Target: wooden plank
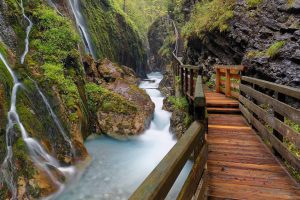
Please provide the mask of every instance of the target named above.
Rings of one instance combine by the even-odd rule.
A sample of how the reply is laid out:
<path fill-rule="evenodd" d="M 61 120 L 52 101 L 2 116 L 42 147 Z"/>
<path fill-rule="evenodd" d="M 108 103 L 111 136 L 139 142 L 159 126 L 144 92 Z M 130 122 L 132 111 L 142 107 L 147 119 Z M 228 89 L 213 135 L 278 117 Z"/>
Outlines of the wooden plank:
<path fill-rule="evenodd" d="M 266 81 L 259 79 L 254 78 L 245 76 L 244 77 L 243 75 L 242 80 L 248 82 L 248 83 L 252 83 L 264 88 L 267 88 L 274 91 L 284 94 L 288 96 L 293 97 L 297 99 L 300 99 L 300 89 L 287 86 L 278 84 L 271 82 Z"/>
<path fill-rule="evenodd" d="M 177 198 L 178 200 L 182 200 L 191 199 L 194 195 L 196 192 L 198 185 L 200 182 L 201 178 L 203 178 L 203 172 L 205 168 L 207 160 L 208 151 L 208 147 L 207 143 L 205 143 L 194 164 L 192 169 L 189 174 L 187 179 L 184 184 Z"/>
<path fill-rule="evenodd" d="M 240 95 L 239 99 L 247 108 L 255 113 L 259 118 L 263 120 L 267 123 L 273 128 L 277 130 L 282 136 L 287 138 L 288 140 L 294 144 L 300 149 L 300 134 L 295 131 L 295 130 L 291 128 L 283 122 L 279 120 L 273 116 L 269 114 L 269 113 L 258 106 L 244 97 Z"/>
<path fill-rule="evenodd" d="M 215 65 L 214 68 L 217 69 L 224 69 L 237 70 L 242 71 L 246 68 L 242 65 Z"/>
<path fill-rule="evenodd" d="M 133 194 L 131 195 L 130 200 L 141 200 L 139 199 L 151 200 L 164 199 L 168 193 L 178 176 L 189 157 L 197 144 L 197 138 L 202 134 L 204 134 L 204 126 L 198 122 L 193 122 L 191 126 L 176 144 L 169 152 L 152 172 Z"/>
<path fill-rule="evenodd" d="M 206 169 L 203 174 L 203 178 L 200 183 L 199 186 L 199 192 L 197 192 L 196 197 L 197 200 L 203 200 L 207 199 L 208 182 L 208 173 Z"/>
<path fill-rule="evenodd" d="M 210 195 L 213 196 L 226 199 L 248 199 L 259 200 L 274 199 L 278 200 L 285 199 L 299 200 L 299 191 L 296 189 L 283 189 L 269 188 L 254 186 L 245 185 L 241 185 L 226 183 L 221 183 L 223 184 L 210 182 L 209 185 Z"/>
<path fill-rule="evenodd" d="M 300 110 L 292 107 L 273 98 L 269 96 L 255 90 L 245 85 L 241 84 L 239 89 L 248 95 L 249 95 L 257 100 L 262 103 L 268 104 L 272 106 L 274 110 L 275 111 L 281 114 L 291 120 L 299 124 L 300 124 Z"/>
<path fill-rule="evenodd" d="M 206 102 L 204 90 L 202 80 L 202 76 L 198 75 L 197 78 L 195 90 L 195 105 L 201 106 L 205 106 L 206 104 Z"/>
<path fill-rule="evenodd" d="M 239 75 L 239 74 L 241 70 L 235 69 L 228 69 L 230 70 L 230 74 L 234 74 Z M 225 73 L 227 69 L 225 69 L 221 68 L 220 71 L 221 73 Z"/>
<path fill-rule="evenodd" d="M 300 171 L 300 160 L 292 154 L 284 144 L 280 141 L 272 134 L 270 134 L 266 127 L 253 116 L 248 114 L 246 114 L 249 119 L 250 123 L 255 126 L 255 127 L 258 131 L 259 135 L 265 140 L 269 141 L 272 145 L 284 159 L 288 161 L 296 170 Z M 241 107 L 245 107 L 244 106 L 240 104 Z M 243 108 L 243 110 L 246 110 L 246 108 Z"/>

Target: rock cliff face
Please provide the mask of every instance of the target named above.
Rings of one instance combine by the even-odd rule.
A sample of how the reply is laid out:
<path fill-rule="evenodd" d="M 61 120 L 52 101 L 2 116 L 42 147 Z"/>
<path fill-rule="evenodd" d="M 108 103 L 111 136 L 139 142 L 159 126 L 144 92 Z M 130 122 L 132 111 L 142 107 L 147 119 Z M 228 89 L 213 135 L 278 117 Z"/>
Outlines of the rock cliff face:
<path fill-rule="evenodd" d="M 124 13 L 116 8 L 113 2 L 109 1 L 103 1 L 83 0 L 81 2 L 82 12 L 86 19 L 90 34 L 96 51 L 97 57 L 101 59 L 106 58 L 124 65 L 129 66 L 134 69 L 136 73 L 142 77 L 146 77 L 147 57 L 146 53 L 144 49 L 143 43 L 137 31 L 129 20 L 125 17 Z"/>
<path fill-rule="evenodd" d="M 278 83 L 285 84 L 292 86 L 300 87 L 300 64 L 299 60 L 300 46 L 300 39 L 299 35 L 300 27 L 300 22 L 299 1 L 293 1 L 289 2 L 284 0 L 264 0 L 255 5 L 251 5 L 243 0 L 237 0 L 233 8 L 234 15 L 229 21 L 229 27 L 226 32 L 221 33 L 217 30 L 205 32 L 203 38 L 195 37 L 190 37 L 188 41 L 188 48 L 186 54 L 185 61 L 196 65 L 205 64 L 209 76 L 212 70 L 212 65 L 216 63 L 229 64 L 244 64 L 247 68 L 246 74 Z"/>
<path fill-rule="evenodd" d="M 107 60 L 94 65 L 96 70 L 91 65 L 87 67 L 82 64 L 82 53 L 77 47 L 83 45 L 69 9 L 68 1 L 53 1 L 61 13 L 49 6 L 48 1 L 32 0 L 23 4 L 26 15 L 32 20 L 33 24 L 29 40 L 29 51 L 26 56 L 24 65 L 20 63 L 20 57 L 24 51 L 27 22 L 23 17 L 19 2 L 15 0 L 2 0 L 0 4 L 0 52 L 6 59 L 22 84 L 17 94 L 17 111 L 24 126 L 29 136 L 35 139 L 44 148 L 47 153 L 55 158 L 61 166 L 67 166 L 74 165 L 88 157 L 88 153 L 84 145 L 84 139 L 92 133 L 106 133 L 115 137 L 125 137 L 142 133 L 145 128 L 149 125 L 154 108 L 149 96 L 137 87 L 138 79 L 132 69 L 114 64 Z M 40 199 L 58 190 L 57 186 L 53 183 L 48 175 L 34 164 L 27 147 L 21 136 L 20 127 L 16 126 L 10 134 L 12 138 L 9 142 L 13 152 L 12 163 L 13 167 L 12 182 L 18 191 L 18 199 Z M 114 52 L 116 61 L 132 64 L 132 68 L 138 71 L 138 62 L 143 63 L 144 55 L 142 51 L 139 38 L 123 18 L 115 13 L 113 17 L 106 20 L 116 20 L 114 16 L 118 16 L 119 27 L 115 30 L 114 34 L 109 35 L 107 27 L 114 28 L 114 24 L 106 23 L 106 28 L 102 29 L 105 34 L 106 46 L 100 50 L 106 53 L 105 49 L 116 48 L 109 43 L 119 41 L 128 34 L 132 37 L 128 40 L 120 44 Z M 5 181 L 2 171 L 2 164 L 7 152 L 6 134 L 7 116 L 10 106 L 13 81 L 4 64 L 0 60 L 0 195 L 0 199 L 10 199 L 12 195 L 9 181 Z M 74 150 L 68 145 L 39 92 L 44 94 L 61 124 L 62 129 L 73 144 Z M 50 169 L 62 183 L 66 180 L 61 174 L 54 169 Z M 101 54 L 102 58 L 110 56 L 107 54 Z M 124 36 L 125 29 L 129 30 Z M 132 62 L 137 58 L 137 63 Z"/>
<path fill-rule="evenodd" d="M 157 71 L 164 72 L 166 67 L 166 65 L 170 63 L 170 52 L 164 53 L 162 49 L 164 45 L 169 45 L 164 42 L 174 35 L 174 33 L 172 30 L 172 26 L 171 21 L 167 18 L 169 17 L 162 17 L 158 19 L 150 26 L 148 33 L 149 47 L 150 48 L 149 53 L 149 62 L 148 71 Z"/>

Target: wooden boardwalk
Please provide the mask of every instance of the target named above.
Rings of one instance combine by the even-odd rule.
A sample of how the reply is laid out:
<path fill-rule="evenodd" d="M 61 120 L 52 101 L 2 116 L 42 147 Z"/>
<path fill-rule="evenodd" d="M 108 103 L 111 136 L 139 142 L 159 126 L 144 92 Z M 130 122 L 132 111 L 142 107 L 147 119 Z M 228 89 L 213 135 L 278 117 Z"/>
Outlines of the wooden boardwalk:
<path fill-rule="evenodd" d="M 207 139 L 209 148 L 208 159 L 208 198 L 211 199 L 273 199 L 300 199 L 300 189 L 298 184 L 293 180 L 285 169 L 268 148 L 256 134 L 254 130 L 249 126 L 244 118 L 238 111 L 238 101 L 224 96 L 224 95 L 211 92 L 206 92 L 206 96 L 207 108 L 209 113 L 208 122 L 208 134 Z"/>

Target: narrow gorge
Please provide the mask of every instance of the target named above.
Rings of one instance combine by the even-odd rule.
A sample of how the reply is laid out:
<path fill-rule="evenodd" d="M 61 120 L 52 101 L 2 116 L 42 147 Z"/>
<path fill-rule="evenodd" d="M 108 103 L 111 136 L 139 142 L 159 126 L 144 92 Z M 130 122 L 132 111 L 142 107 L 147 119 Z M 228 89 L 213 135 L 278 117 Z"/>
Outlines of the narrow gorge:
<path fill-rule="evenodd" d="M 244 65 L 246 70 L 242 74 L 300 89 L 300 2 L 296 0 L 207 0 L 71 0 L 0 0 L 0 200 L 43 199 L 72 200 L 89 199 L 129 199 L 134 192 L 153 171 L 160 171 L 155 167 L 176 147 L 197 118 L 190 97 L 183 94 L 183 89 L 188 89 L 191 95 L 198 86 L 192 74 L 186 76 L 184 86 L 182 76 L 188 72 L 177 71 L 175 66 L 178 61 L 185 66 L 193 66 L 206 90 L 214 88 L 216 83 L 215 65 Z M 174 185 L 166 195 L 166 199 L 176 199 L 178 195 L 182 195 L 181 189 L 193 172 L 197 154 L 186 155 L 188 162 L 179 161 L 183 168 Z M 288 149 L 299 159 L 300 149 L 287 142 Z M 299 182 L 300 174 L 296 169 L 287 165 L 289 173 Z M 300 102 L 294 98 L 286 99 L 298 110 Z M 300 130 L 298 123 L 288 121 L 298 134 Z M 161 176 L 168 175 L 168 171 L 162 171 Z M 188 78 L 193 85 L 187 86 Z M 266 105 L 266 109 L 273 110 Z"/>

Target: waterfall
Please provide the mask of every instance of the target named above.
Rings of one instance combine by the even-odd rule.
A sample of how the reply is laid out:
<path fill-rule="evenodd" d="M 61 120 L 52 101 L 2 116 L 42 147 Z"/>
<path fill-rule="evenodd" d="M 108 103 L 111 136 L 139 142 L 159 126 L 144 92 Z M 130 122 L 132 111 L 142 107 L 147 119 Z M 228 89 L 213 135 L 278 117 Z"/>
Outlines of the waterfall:
<path fill-rule="evenodd" d="M 90 36 L 88 32 L 87 28 L 83 15 L 81 14 L 80 7 L 80 1 L 78 0 L 69 0 L 69 3 L 71 7 L 71 9 L 75 18 L 77 26 L 82 37 L 85 47 L 86 52 L 91 54 L 94 59 L 96 59 L 96 56 L 94 51 L 93 48 Z"/>
<path fill-rule="evenodd" d="M 21 0 L 20 6 L 21 6 L 22 13 L 23 17 L 27 20 L 29 24 L 26 29 L 25 47 L 24 53 L 22 54 L 21 59 L 21 64 L 23 64 L 25 60 L 25 58 L 29 50 L 29 35 L 33 25 L 32 21 L 26 16 L 23 4 L 23 0 Z"/>
<path fill-rule="evenodd" d="M 48 4 L 53 8 L 54 8 L 59 15 L 63 16 L 63 15 L 58 9 L 55 3 L 54 4 L 52 0 L 47 0 Z"/>
<path fill-rule="evenodd" d="M 74 156 L 75 156 L 75 151 L 72 143 L 70 139 L 67 135 L 65 131 L 58 118 L 54 112 L 48 100 L 45 95 L 44 95 L 39 87 L 35 81 L 31 79 L 34 83 L 37 90 L 39 94 L 42 98 L 44 103 L 46 106 L 48 111 L 54 122 L 58 128 L 60 133 L 63 137 L 66 142 L 70 145 L 71 151 L 70 153 Z"/>
<path fill-rule="evenodd" d="M 17 94 L 18 90 L 22 85 L 18 80 L 18 79 L 1 53 L 0 54 L 0 59 L 3 63 L 13 79 L 13 87 L 11 95 L 11 100 L 10 109 L 8 113 L 8 123 L 6 129 L 6 137 L 7 153 L 4 161 L 1 166 L 1 172 L 6 182 L 12 193 L 12 199 L 17 199 L 17 188 L 14 182 L 14 166 L 12 162 L 13 153 L 12 148 L 12 144 L 14 129 L 15 125 L 19 128 L 23 140 L 28 148 L 30 156 L 34 164 L 42 169 L 48 176 L 52 181 L 58 188 L 58 192 L 62 191 L 65 185 L 57 179 L 54 174 L 50 169 L 54 168 L 62 173 L 67 178 L 71 177 L 75 172 L 74 167 L 61 167 L 56 159 L 46 152 L 42 146 L 34 139 L 28 136 L 28 134 L 20 119 L 16 108 Z M 54 114 L 47 100 L 46 102 L 48 103 L 47 108 L 52 111 L 52 117 L 58 121 L 57 117 Z M 64 134 L 65 139 L 68 138 Z M 40 94 L 45 97 L 41 92 Z M 71 142 L 69 139 L 67 141 Z"/>

